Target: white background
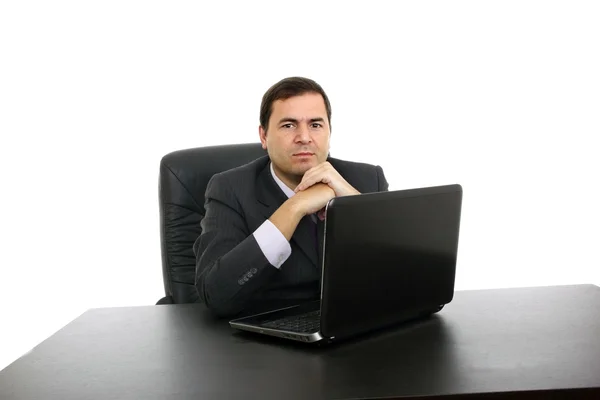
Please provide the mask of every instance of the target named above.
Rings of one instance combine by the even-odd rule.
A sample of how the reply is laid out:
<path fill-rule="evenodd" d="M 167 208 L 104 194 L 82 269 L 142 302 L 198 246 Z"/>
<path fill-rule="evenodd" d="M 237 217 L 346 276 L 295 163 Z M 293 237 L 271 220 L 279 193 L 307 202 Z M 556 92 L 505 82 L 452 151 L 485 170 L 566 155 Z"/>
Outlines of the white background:
<path fill-rule="evenodd" d="M 89 308 L 153 304 L 163 295 L 158 226 L 158 169 L 160 157 L 173 150 L 215 144 L 256 142 L 260 100 L 267 87 L 284 77 L 298 75 L 314 78 L 329 94 L 333 107 L 332 156 L 382 165 L 392 190 L 458 182 L 465 188 L 456 287 L 466 289 L 588 283 L 600 285 L 598 157 L 597 137 L 600 132 L 600 5 L 597 1 L 455 1 L 270 2 L 120 1 L 4 1 L 0 6 L 0 186 L 0 369 L 6 366 Z"/>

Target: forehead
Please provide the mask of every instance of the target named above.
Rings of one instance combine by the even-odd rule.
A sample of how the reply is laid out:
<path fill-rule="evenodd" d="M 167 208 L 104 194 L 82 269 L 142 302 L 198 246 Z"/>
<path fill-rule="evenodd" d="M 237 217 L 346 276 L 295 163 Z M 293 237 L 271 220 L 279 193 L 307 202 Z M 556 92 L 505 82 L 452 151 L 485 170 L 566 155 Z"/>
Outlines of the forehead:
<path fill-rule="evenodd" d="M 306 94 L 291 97 L 285 100 L 281 99 L 274 102 L 272 106 L 272 113 L 271 118 L 291 117 L 295 117 L 296 119 L 321 117 L 321 118 L 326 119 L 326 110 L 325 103 L 322 96 L 317 93 L 304 93 Z"/>

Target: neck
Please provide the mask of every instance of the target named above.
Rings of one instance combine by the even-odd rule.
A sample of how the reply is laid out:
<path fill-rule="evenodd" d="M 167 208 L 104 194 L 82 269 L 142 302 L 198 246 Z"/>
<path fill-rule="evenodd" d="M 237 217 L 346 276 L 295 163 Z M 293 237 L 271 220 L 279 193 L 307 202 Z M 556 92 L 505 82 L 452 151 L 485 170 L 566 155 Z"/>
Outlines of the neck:
<path fill-rule="evenodd" d="M 302 180 L 302 176 L 299 176 L 290 174 L 286 174 L 279 170 L 275 164 L 273 164 L 273 170 L 276 175 L 286 186 L 292 190 L 294 190 L 297 185 L 300 184 L 301 180 Z"/>

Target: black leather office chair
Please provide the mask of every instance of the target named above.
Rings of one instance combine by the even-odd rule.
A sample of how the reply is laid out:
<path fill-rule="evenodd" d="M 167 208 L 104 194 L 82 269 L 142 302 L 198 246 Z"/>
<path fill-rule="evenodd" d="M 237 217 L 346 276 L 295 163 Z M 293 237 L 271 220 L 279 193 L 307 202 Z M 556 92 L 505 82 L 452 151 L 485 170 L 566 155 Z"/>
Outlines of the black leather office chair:
<path fill-rule="evenodd" d="M 201 232 L 200 222 L 204 216 L 204 197 L 207 184 L 214 174 L 245 164 L 267 154 L 258 143 L 225 145 L 189 149 L 172 152 L 163 157 L 160 164 L 159 189 L 160 231 L 163 276 L 165 295 L 157 304 L 189 303 L 199 302 L 199 297 L 195 288 L 195 258 L 192 247 L 194 242 Z"/>

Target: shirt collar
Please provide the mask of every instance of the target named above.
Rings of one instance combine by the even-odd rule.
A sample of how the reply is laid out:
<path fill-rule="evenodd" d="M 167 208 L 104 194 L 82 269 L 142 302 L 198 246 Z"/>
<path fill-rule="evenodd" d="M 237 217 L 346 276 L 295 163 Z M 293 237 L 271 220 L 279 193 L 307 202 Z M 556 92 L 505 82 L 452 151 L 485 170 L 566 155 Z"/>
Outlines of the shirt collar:
<path fill-rule="evenodd" d="M 273 178 L 278 185 L 287 197 L 290 198 L 295 195 L 295 192 L 291 189 L 276 175 L 274 170 L 273 167 L 272 162 L 270 162 L 270 171 Z"/>

